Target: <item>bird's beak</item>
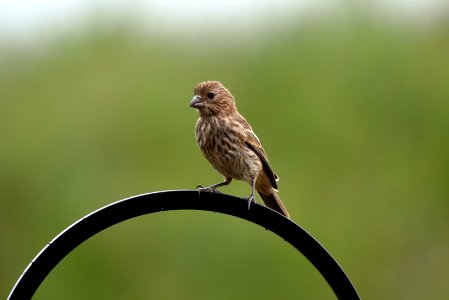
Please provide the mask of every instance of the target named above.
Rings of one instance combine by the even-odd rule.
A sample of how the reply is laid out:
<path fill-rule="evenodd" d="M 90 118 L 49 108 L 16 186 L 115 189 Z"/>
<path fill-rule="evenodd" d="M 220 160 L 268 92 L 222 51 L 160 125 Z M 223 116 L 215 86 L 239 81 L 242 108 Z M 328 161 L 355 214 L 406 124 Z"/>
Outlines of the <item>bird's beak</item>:
<path fill-rule="evenodd" d="M 190 103 L 190 107 L 197 108 L 198 108 L 204 105 L 201 104 L 201 97 L 199 95 L 195 95 L 192 99 Z"/>

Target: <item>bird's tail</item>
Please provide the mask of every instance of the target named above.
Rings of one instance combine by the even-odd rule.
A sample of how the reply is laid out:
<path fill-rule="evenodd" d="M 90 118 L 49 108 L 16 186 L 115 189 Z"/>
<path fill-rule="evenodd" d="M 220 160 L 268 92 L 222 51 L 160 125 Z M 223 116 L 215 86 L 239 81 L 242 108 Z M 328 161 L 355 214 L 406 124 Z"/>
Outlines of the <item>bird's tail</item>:
<path fill-rule="evenodd" d="M 286 217 L 290 219 L 289 213 L 288 213 L 276 191 L 272 190 L 271 194 L 267 195 L 265 195 L 259 192 L 259 194 L 263 200 L 266 206 L 280 213 Z"/>

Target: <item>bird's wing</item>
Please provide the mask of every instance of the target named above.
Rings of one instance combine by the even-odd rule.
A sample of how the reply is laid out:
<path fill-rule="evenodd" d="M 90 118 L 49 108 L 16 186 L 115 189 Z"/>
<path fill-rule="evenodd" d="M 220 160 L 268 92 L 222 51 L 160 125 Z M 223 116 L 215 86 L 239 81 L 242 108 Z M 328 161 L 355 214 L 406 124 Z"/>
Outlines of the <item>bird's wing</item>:
<path fill-rule="evenodd" d="M 279 178 L 274 172 L 269 163 L 266 153 L 263 148 L 258 138 L 247 121 L 242 117 L 240 116 L 239 120 L 238 120 L 241 125 L 246 129 L 245 143 L 251 150 L 255 152 L 260 159 L 265 170 L 270 180 L 271 185 L 277 190 L 277 184 L 276 182 Z"/>

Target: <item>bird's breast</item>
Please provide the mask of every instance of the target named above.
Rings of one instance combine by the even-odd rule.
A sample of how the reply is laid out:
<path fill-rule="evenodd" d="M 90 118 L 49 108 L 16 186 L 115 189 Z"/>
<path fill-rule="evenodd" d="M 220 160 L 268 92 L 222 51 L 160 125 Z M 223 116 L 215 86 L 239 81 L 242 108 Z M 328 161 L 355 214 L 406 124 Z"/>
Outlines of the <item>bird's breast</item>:
<path fill-rule="evenodd" d="M 243 128 L 239 126 L 235 126 L 230 122 L 225 122 L 211 118 L 211 120 L 204 120 L 200 119 L 197 123 L 196 130 L 196 138 L 199 146 L 204 155 L 216 170 L 220 172 L 223 176 L 248 181 L 257 176 L 262 168 L 260 160 L 254 152 L 248 148 L 242 137 L 244 133 L 242 132 Z"/>

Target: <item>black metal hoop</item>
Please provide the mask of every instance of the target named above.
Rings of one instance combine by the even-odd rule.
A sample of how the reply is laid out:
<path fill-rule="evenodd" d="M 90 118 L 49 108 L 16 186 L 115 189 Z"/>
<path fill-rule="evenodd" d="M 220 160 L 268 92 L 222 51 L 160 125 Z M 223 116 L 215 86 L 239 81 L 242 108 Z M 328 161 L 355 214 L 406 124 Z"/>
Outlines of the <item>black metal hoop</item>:
<path fill-rule="evenodd" d="M 246 200 L 229 195 L 188 190 L 176 190 L 150 193 L 128 198 L 111 204 L 99 209 L 84 217 L 67 228 L 46 245 L 27 267 L 14 286 L 8 298 L 12 300 L 19 299 L 31 299 L 38 287 L 55 266 L 68 254 L 86 240 L 101 231 L 115 224 L 141 215 L 170 210 L 198 210 L 213 211 L 238 217 L 259 225 L 275 233 L 300 251 L 316 268 L 323 276 L 339 299 L 360 299 L 355 289 L 342 269 L 326 250 L 309 234 L 295 223 L 276 212 L 262 205 L 254 204 L 248 209 Z"/>

